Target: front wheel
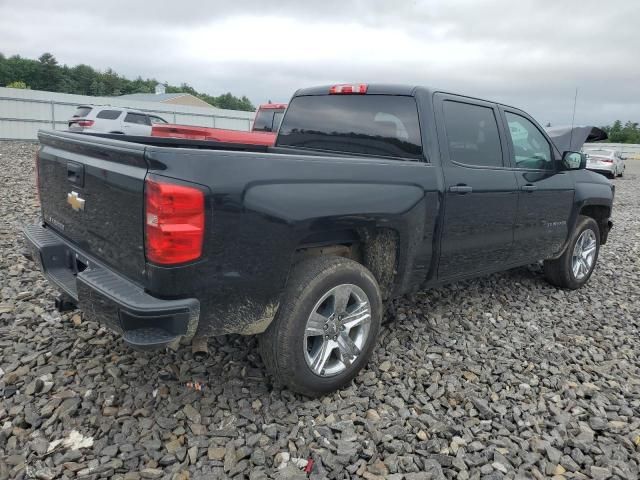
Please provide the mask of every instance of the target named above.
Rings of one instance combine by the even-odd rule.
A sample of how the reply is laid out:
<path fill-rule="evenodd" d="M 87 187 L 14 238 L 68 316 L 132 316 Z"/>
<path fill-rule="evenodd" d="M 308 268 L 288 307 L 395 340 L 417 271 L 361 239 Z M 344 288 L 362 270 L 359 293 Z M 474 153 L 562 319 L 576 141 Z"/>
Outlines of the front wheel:
<path fill-rule="evenodd" d="M 375 345 L 382 316 L 382 301 L 377 281 L 368 269 L 354 261 L 340 257 L 327 256 L 306 259 L 295 266 L 275 319 L 259 339 L 260 352 L 266 366 L 277 382 L 285 385 L 292 390 L 310 396 L 318 396 L 338 389 L 352 380 L 367 362 Z"/>
<path fill-rule="evenodd" d="M 589 279 L 596 265 L 600 246 L 600 234 L 598 224 L 592 217 L 580 216 L 564 253 L 557 259 L 544 261 L 544 267 L 545 277 L 550 283 L 561 288 L 574 289 L 582 287 Z"/>

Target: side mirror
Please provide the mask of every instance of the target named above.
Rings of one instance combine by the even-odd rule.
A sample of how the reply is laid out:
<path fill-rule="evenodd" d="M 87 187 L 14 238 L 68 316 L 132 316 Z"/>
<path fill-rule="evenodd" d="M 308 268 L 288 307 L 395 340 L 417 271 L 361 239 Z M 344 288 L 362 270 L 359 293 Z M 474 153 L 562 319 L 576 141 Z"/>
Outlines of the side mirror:
<path fill-rule="evenodd" d="M 569 151 L 564 151 L 562 158 L 562 163 L 566 170 L 577 170 L 586 168 L 586 158 L 585 154 L 579 152 Z"/>

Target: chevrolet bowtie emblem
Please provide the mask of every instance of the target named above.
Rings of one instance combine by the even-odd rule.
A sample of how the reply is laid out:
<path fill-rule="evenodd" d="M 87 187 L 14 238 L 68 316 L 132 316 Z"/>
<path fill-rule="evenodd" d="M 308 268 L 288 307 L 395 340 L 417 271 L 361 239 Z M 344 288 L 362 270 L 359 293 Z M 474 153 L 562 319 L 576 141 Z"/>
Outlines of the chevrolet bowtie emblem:
<path fill-rule="evenodd" d="M 78 193 L 74 191 L 71 191 L 73 192 L 67 194 L 67 203 L 72 207 L 74 211 L 84 210 L 85 200 L 81 198 L 80 198 Z"/>

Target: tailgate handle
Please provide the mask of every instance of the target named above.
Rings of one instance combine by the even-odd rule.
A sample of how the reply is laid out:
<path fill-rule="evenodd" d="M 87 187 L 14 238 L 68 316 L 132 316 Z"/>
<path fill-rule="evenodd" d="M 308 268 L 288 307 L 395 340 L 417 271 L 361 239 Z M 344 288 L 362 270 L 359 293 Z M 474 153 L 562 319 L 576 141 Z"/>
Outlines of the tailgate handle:
<path fill-rule="evenodd" d="M 79 163 L 69 161 L 67 164 L 67 179 L 73 184 L 82 187 L 84 186 L 84 165 Z"/>

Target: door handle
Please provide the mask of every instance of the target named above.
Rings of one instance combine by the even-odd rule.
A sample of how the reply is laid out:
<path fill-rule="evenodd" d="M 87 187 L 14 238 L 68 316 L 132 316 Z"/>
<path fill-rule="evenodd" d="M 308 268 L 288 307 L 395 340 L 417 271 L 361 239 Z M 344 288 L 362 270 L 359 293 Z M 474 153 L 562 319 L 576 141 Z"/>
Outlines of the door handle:
<path fill-rule="evenodd" d="M 462 194 L 471 193 L 473 189 L 471 188 L 473 187 L 464 184 L 460 184 L 458 185 L 454 185 L 449 187 L 449 191 L 455 193 Z"/>
<path fill-rule="evenodd" d="M 522 191 L 532 192 L 538 189 L 536 185 L 529 184 L 525 184 L 527 185 L 523 185 L 521 188 Z"/>

